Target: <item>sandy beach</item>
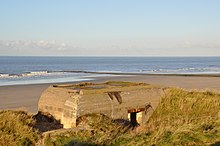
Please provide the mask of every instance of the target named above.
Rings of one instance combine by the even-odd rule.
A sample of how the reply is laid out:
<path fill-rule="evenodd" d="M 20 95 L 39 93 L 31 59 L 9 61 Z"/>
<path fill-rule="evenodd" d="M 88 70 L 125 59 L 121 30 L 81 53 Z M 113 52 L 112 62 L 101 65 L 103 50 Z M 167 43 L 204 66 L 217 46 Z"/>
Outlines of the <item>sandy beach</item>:
<path fill-rule="evenodd" d="M 138 82 L 145 82 L 145 83 L 157 85 L 169 87 L 176 87 L 183 88 L 189 90 L 209 90 L 219 92 L 220 90 L 220 77 L 194 76 L 178 76 L 146 75 L 136 75 L 132 76 L 117 76 L 103 77 L 99 77 L 92 81 L 90 82 L 103 82 L 113 80 L 127 81 Z M 23 110 L 33 113 L 37 113 L 37 106 L 39 98 L 41 94 L 50 84 L 46 84 L 39 84 L 23 85 L 1 86 L 0 87 L 0 110 L 12 109 Z"/>

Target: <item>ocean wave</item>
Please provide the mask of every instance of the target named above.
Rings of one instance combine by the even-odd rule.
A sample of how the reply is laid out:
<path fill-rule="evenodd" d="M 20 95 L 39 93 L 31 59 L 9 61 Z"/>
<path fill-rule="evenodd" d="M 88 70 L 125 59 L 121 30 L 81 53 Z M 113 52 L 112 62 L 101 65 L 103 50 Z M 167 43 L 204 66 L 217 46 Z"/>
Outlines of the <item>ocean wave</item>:
<path fill-rule="evenodd" d="M 114 70 L 101 70 L 96 72 L 107 72 L 112 73 L 110 72 L 116 73 L 114 72 L 119 73 L 123 72 L 124 71 L 120 71 L 116 70 L 118 71 Z"/>
<path fill-rule="evenodd" d="M 112 71 L 108 70 L 94 71 L 73 70 L 69 70 L 51 71 L 32 71 L 19 74 L 14 74 L 0 73 L 0 78 L 20 78 L 25 77 L 23 78 L 36 77 L 40 77 L 55 76 L 59 77 L 66 76 L 73 76 L 71 75 L 78 76 L 84 76 L 90 74 L 95 74 L 99 75 L 103 74 L 114 75 L 139 74 L 220 74 L 220 67 L 208 67 L 202 68 L 196 67 L 198 68 L 191 67 L 187 67 L 189 68 L 184 68 L 166 69 L 148 69 L 150 70 L 145 69 L 134 71 Z"/>
<path fill-rule="evenodd" d="M 0 73 L 0 78 L 23 78 L 38 77 L 54 76 L 60 76 L 71 75 L 69 74 L 74 73 L 74 75 L 81 76 L 79 75 L 86 72 L 82 71 L 29 71 L 31 72 L 27 72 L 18 74 L 14 74 Z"/>
<path fill-rule="evenodd" d="M 138 70 L 137 73 L 144 74 L 219 74 L 220 72 L 220 67 L 206 67 L 202 68 L 198 67 L 197 68 L 191 67 L 187 68 L 183 68 L 167 69 L 159 69 L 143 70 Z"/>
<path fill-rule="evenodd" d="M 0 78 L 17 78 L 22 76 L 22 74 L 0 74 Z"/>
<path fill-rule="evenodd" d="M 9 74 L 0 74 L 0 78 L 4 78 L 9 77 Z"/>
<path fill-rule="evenodd" d="M 54 79 L 46 79 L 30 80 L 20 80 L 10 81 L 4 82 L 0 82 L 0 86 L 13 85 L 19 85 L 34 84 L 49 83 L 61 83 L 72 82 L 70 83 L 75 82 L 86 81 L 90 81 L 94 79 L 90 78 L 85 78 L 87 79 L 83 78 L 56 78 Z"/>
<path fill-rule="evenodd" d="M 37 76 L 51 74 L 47 71 L 32 71 L 34 72 L 30 72 L 22 74 L 22 76 Z"/>
<path fill-rule="evenodd" d="M 32 71 L 34 72 L 29 72 L 18 74 L 0 74 L 0 78 L 16 78 L 21 77 L 36 76 L 40 76 L 50 74 L 48 71 Z"/>

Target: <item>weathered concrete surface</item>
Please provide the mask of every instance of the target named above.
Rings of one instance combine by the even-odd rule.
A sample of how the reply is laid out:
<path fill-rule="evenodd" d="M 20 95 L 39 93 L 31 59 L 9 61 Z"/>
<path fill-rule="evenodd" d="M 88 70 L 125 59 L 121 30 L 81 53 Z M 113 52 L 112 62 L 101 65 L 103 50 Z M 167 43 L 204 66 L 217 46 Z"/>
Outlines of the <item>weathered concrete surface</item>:
<path fill-rule="evenodd" d="M 161 97 L 164 95 L 164 91 L 161 87 L 140 83 L 118 82 L 106 82 L 108 83 L 96 84 L 88 83 L 84 83 L 72 85 L 65 85 L 51 86 L 46 90 L 45 90 L 40 98 L 38 106 L 38 110 L 42 112 L 47 112 L 54 116 L 58 121 L 59 119 L 65 128 L 77 127 L 77 117 L 84 115 L 91 113 L 100 113 L 113 118 L 114 119 L 129 119 L 129 109 L 131 112 L 131 109 L 138 110 L 142 109 L 137 115 L 137 120 L 140 124 L 146 121 L 152 113 L 157 106 Z M 145 108 L 150 102 L 151 108 Z"/>

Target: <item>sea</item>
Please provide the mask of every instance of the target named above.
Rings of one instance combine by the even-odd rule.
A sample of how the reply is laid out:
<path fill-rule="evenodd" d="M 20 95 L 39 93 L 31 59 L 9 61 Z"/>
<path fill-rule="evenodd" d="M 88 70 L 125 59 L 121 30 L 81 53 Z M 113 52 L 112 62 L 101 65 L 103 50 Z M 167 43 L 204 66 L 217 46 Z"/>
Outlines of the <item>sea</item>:
<path fill-rule="evenodd" d="M 147 74 L 214 74 L 220 75 L 220 57 L 42 57 L 12 56 L 0 56 L 0 86 L 9 85 L 33 84 L 44 83 L 74 82 L 79 81 L 86 81 L 93 80 L 98 77 L 109 76 L 118 76 L 122 73 Z"/>

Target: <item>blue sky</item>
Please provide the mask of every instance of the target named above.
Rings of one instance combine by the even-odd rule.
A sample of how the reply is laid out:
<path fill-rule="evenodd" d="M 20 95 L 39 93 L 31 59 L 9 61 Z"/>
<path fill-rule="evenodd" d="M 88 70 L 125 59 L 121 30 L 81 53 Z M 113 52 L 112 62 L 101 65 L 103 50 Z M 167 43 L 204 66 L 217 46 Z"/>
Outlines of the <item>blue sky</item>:
<path fill-rule="evenodd" d="M 1 20 L 0 27 L 0 55 L 52 55 L 89 56 L 220 56 L 220 0 L 157 0 L 153 1 L 147 0 L 108 0 L 83 0 L 79 1 L 71 0 L 15 0 L 1 0 L 0 7 L 0 16 Z"/>

